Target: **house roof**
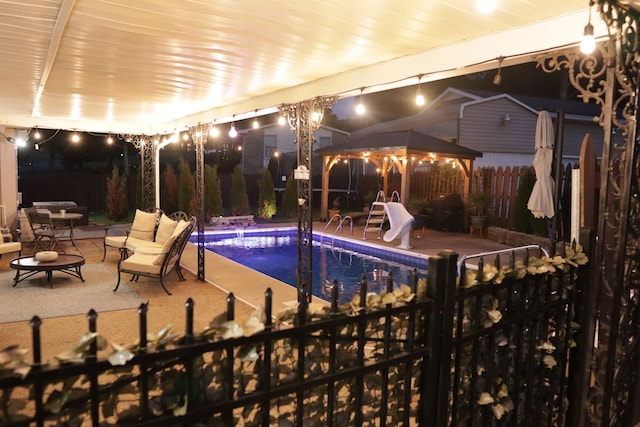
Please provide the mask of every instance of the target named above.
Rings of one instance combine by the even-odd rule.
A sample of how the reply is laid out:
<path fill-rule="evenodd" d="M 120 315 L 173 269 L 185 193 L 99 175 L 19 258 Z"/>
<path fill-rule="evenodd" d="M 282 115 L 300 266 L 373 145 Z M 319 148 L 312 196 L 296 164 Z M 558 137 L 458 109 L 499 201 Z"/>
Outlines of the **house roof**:
<path fill-rule="evenodd" d="M 567 119 L 580 120 L 592 122 L 594 117 L 600 114 L 601 105 L 589 104 L 583 102 L 566 100 L 509 94 L 478 90 L 469 90 L 450 87 L 445 90 L 428 105 L 416 114 L 372 125 L 352 132 L 351 137 L 355 139 L 382 132 L 400 131 L 418 128 L 424 126 L 426 118 L 448 105 L 453 106 L 450 119 L 462 118 L 464 114 L 464 108 L 470 105 L 486 102 L 491 102 L 497 99 L 508 99 L 535 114 L 542 109 L 547 109 L 553 117 L 559 108 L 563 109 Z"/>
<path fill-rule="evenodd" d="M 583 0 L 513 0 L 501 2 L 494 12 L 485 16 L 477 11 L 472 0 L 378 0 L 309 0 L 304 2 L 251 0 L 238 1 L 214 0 L 34 0 L 2 2 L 0 10 L 0 51 L 3 55 L 0 70 L 0 125 L 25 129 L 34 127 L 120 133 L 166 133 L 200 123 L 225 123 L 276 112 L 279 105 L 324 96 L 345 97 L 417 84 L 419 75 L 423 83 L 497 68 L 500 57 L 504 67 L 524 63 L 550 50 L 577 47 L 588 19 L 589 3 Z M 592 19 L 597 37 L 606 37 L 606 26 L 596 15 Z"/>
<path fill-rule="evenodd" d="M 418 154 L 428 156 L 431 152 L 440 157 L 445 157 L 461 159 L 473 159 L 481 157 L 483 153 L 418 132 L 411 130 L 403 131 L 375 133 L 358 139 L 354 139 L 344 144 L 334 145 L 318 149 L 316 153 L 323 155 L 336 155 L 356 157 L 366 157 L 370 155 Z"/>

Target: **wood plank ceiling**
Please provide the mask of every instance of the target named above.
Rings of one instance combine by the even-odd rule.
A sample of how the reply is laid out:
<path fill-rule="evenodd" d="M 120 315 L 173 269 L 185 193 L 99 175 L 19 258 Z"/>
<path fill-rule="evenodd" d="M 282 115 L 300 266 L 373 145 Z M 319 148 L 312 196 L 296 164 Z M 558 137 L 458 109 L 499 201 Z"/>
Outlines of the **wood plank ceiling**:
<path fill-rule="evenodd" d="M 19 128 L 43 127 L 101 132 L 157 133 L 215 119 L 218 123 L 274 111 L 278 105 L 324 95 L 353 96 L 363 88 L 365 93 L 418 83 L 418 74 L 423 82 L 497 67 L 497 57 L 504 56 L 504 65 L 531 60 L 529 54 L 578 43 L 587 20 L 588 0 L 498 0 L 497 10 L 488 15 L 479 14 L 474 0 L 134 0 L 0 0 L 0 125 Z M 599 34 L 603 32 L 595 12 L 592 20 Z"/>

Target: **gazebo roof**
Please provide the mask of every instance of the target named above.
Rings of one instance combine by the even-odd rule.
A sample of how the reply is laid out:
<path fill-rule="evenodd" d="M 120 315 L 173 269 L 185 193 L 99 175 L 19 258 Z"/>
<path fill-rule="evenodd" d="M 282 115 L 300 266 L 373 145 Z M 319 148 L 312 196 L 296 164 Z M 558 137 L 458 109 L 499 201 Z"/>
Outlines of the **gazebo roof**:
<path fill-rule="evenodd" d="M 473 159 L 483 156 L 481 152 L 412 130 L 384 132 L 369 135 L 340 144 L 324 147 L 319 149 L 315 152 L 324 156 L 331 155 L 346 155 L 358 157 L 381 155 L 429 155 L 433 153 L 439 157 L 447 157 L 461 159 Z"/>

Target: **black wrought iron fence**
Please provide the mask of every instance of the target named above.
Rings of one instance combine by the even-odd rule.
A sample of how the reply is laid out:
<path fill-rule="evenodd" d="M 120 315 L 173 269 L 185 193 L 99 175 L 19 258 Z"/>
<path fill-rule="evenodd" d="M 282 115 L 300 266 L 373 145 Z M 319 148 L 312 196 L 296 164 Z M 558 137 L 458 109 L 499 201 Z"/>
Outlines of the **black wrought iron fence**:
<path fill-rule="evenodd" d="M 303 305 L 272 316 L 270 289 L 266 292 L 264 310 L 259 310 L 241 327 L 234 319 L 234 295 L 229 295 L 227 311 L 212 321 L 210 328 L 201 333 L 193 333 L 193 301 L 187 300 L 185 334 L 177 337 L 165 329 L 150 341 L 146 325 L 146 304 L 139 308 L 139 343 L 108 351 L 104 339 L 98 333 L 96 312 L 89 312 L 89 331 L 69 355 L 61 357 L 62 364 L 44 364 L 40 359 L 40 318 L 32 319 L 34 365 L 22 363 L 20 349 L 5 349 L 0 360 L 0 424 L 9 426 L 44 425 L 154 425 L 273 426 L 278 425 L 348 426 L 471 426 L 498 425 L 523 426 L 562 425 L 569 405 L 570 357 L 573 346 L 573 301 L 580 254 L 510 262 L 508 267 L 479 265 L 483 275 L 457 271 L 457 254 L 446 252 L 429 259 L 428 277 L 394 289 L 391 275 L 383 294 L 368 293 L 365 278 L 358 294 L 350 304 L 337 305 L 338 286 L 334 286 L 332 303 Z"/>

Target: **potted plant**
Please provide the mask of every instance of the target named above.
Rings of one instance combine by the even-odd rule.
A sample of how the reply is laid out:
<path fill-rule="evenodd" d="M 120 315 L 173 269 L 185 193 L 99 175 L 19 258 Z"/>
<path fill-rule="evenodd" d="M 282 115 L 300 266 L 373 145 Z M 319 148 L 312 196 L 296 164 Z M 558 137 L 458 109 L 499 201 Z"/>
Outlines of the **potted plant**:
<path fill-rule="evenodd" d="M 490 198 L 488 194 L 481 192 L 476 193 L 470 193 L 468 196 L 467 205 L 470 216 L 470 224 L 473 229 L 484 229 L 488 224 L 487 209 L 490 203 Z"/>

